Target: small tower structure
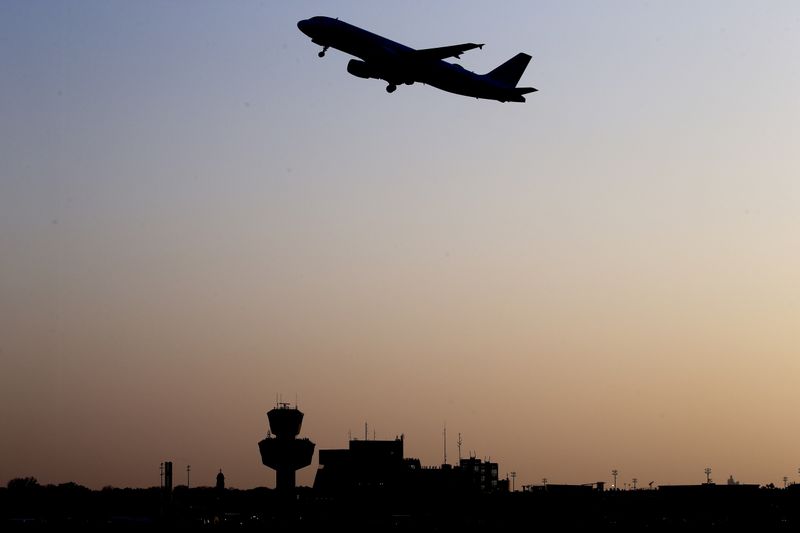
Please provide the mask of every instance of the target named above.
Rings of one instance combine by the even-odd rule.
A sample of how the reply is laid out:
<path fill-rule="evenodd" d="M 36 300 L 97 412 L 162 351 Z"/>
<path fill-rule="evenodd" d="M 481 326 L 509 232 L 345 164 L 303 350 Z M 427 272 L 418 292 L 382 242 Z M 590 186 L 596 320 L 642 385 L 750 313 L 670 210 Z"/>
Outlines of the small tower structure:
<path fill-rule="evenodd" d="M 304 414 L 296 407 L 292 407 L 287 403 L 280 403 L 267 413 L 270 429 L 266 438 L 258 443 L 263 465 L 276 470 L 276 487 L 278 492 L 286 496 L 294 494 L 296 479 L 296 470 L 306 467 L 311 463 L 315 447 L 314 443 L 306 438 L 298 439 Z"/>

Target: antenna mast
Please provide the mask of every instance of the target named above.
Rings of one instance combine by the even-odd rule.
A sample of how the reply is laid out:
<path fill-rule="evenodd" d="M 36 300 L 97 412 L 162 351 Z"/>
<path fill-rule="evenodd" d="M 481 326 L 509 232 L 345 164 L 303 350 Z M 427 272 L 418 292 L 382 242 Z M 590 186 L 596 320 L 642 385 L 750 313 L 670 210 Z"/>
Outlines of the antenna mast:
<path fill-rule="evenodd" d="M 462 456 L 461 453 L 461 448 L 462 442 L 461 433 L 458 433 L 458 438 L 457 442 L 458 450 L 458 454 L 459 464 L 460 464 Z"/>
<path fill-rule="evenodd" d="M 443 428 L 443 449 L 444 463 L 442 464 L 447 464 L 447 442 L 446 423 Z"/>

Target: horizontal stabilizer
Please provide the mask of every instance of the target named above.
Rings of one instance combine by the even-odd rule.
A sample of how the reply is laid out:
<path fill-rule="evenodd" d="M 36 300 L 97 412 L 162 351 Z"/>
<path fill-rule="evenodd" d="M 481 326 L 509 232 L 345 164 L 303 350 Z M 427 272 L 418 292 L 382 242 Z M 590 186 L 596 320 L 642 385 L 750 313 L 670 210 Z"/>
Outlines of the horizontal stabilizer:
<path fill-rule="evenodd" d="M 524 53 L 520 53 L 515 56 L 490 72 L 486 76 L 504 85 L 514 88 L 519 81 L 527 66 L 532 57 Z"/>

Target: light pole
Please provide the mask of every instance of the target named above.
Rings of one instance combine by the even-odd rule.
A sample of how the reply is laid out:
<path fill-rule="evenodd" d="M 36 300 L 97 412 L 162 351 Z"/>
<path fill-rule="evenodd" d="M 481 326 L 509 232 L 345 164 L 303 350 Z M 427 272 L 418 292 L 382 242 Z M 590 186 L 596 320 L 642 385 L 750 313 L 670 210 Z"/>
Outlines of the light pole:
<path fill-rule="evenodd" d="M 633 486 L 633 487 L 634 492 L 637 488 L 637 486 L 638 478 L 633 478 L 632 480 Z"/>
<path fill-rule="evenodd" d="M 613 469 L 611 472 L 614 479 L 614 483 L 613 486 L 614 490 L 617 490 L 617 481 L 618 471 L 617 469 Z"/>

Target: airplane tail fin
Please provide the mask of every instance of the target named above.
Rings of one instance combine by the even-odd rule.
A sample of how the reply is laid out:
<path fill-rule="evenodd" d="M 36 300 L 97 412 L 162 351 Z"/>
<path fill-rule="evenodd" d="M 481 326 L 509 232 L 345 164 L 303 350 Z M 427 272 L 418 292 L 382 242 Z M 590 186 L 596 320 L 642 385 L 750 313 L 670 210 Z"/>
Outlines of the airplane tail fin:
<path fill-rule="evenodd" d="M 531 58 L 530 54 L 520 53 L 485 75 L 494 80 L 510 87 L 515 87 L 521 78 Z"/>

